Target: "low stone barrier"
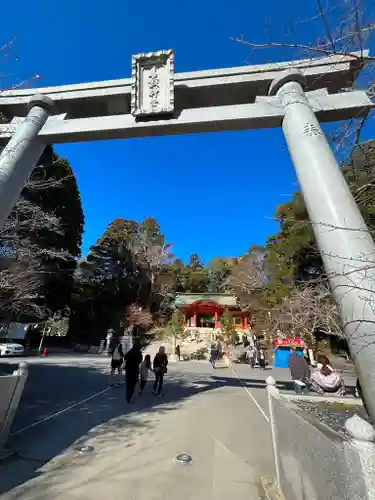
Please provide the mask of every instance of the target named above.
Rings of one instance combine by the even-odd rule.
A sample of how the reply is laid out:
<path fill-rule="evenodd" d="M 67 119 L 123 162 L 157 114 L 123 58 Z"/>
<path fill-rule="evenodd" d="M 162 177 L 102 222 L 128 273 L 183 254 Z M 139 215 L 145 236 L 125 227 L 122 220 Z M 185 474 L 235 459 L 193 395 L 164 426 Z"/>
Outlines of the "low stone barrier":
<path fill-rule="evenodd" d="M 17 370 L 10 375 L 4 375 L 0 376 L 0 454 L 0 458 L 8 454 L 6 447 L 9 434 L 16 413 L 28 374 L 28 366 L 26 362 L 21 362 Z"/>
<path fill-rule="evenodd" d="M 294 404 L 292 399 L 280 393 L 273 378 L 269 377 L 267 381 L 267 389 L 271 430 L 275 463 L 276 482 L 286 500 L 375 500 L 375 430 L 371 424 L 356 415 L 346 420 L 345 427 L 351 438 L 345 438 Z"/>

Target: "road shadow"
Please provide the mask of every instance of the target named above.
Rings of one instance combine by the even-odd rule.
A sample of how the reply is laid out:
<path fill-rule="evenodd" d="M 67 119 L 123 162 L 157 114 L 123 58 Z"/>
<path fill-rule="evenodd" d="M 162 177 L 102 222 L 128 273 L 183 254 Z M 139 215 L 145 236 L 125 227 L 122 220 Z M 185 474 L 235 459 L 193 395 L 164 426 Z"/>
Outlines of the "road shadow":
<path fill-rule="evenodd" d="M 185 401 L 205 392 L 226 388 L 236 388 L 240 387 L 265 389 L 265 379 L 235 377 L 231 371 L 223 367 L 204 374 L 194 373 L 194 365 L 185 372 L 176 372 L 174 368 L 167 375 L 163 395 L 159 397 L 152 396 L 152 378 L 148 383 L 144 395 L 135 399 L 131 404 L 125 403 L 125 388 L 108 388 L 108 375 L 94 367 L 86 366 L 43 364 L 30 366 L 30 373 L 13 427 L 11 445 L 19 451 L 12 461 L 2 465 L 0 469 L 0 494 L 5 499 L 47 500 L 51 498 L 48 488 L 59 483 L 69 468 L 85 466 L 99 457 L 110 456 L 112 448 L 120 441 L 121 446 L 131 454 L 139 440 L 152 430 L 165 413 L 176 411 Z M 91 453 L 83 454 L 75 449 L 95 442 L 95 448 Z M 281 390 L 293 390 L 292 382 L 282 381 L 277 384 Z M 45 422 L 25 430 L 21 430 L 44 418 Z M 49 420 L 49 415 L 62 412 Z M 265 377 L 273 373 L 265 371 Z M 91 397 L 101 391 L 102 395 Z M 61 411 L 70 406 L 68 411 Z M 85 399 L 78 405 L 74 404 Z"/>
<path fill-rule="evenodd" d="M 233 376 L 220 376 L 218 370 L 210 374 L 181 373 L 172 371 L 167 374 L 163 396 L 152 396 L 152 379 L 150 380 L 142 397 L 138 396 L 130 405 L 125 402 L 125 388 L 108 388 L 108 375 L 95 368 L 84 366 L 46 364 L 30 365 L 30 372 L 12 430 L 10 445 L 18 451 L 14 458 L 0 467 L 0 493 L 4 499 L 23 498 L 39 500 L 48 498 L 48 484 L 56 484 L 67 467 L 80 466 L 88 463 L 96 458 L 96 452 L 81 455 L 75 448 L 94 441 L 102 453 L 110 453 L 114 442 L 120 438 L 124 449 L 132 448 L 140 437 L 150 431 L 164 414 L 176 410 L 186 400 L 206 391 L 212 391 L 224 387 L 241 387 L 241 382 Z M 42 475 L 43 490 L 40 481 L 35 481 Z M 36 422 L 44 419 L 43 423 L 33 426 Z M 75 406 L 76 401 L 88 400 Z M 48 417 L 59 412 L 63 412 L 49 419 Z M 8 370 L 14 370 L 13 366 L 8 365 Z M 101 391 L 102 395 L 91 397 Z M 70 406 L 69 411 L 62 411 Z"/>
<path fill-rule="evenodd" d="M 30 363 L 28 376 L 17 413 L 12 428 L 13 433 L 49 415 L 55 413 L 108 387 L 108 376 L 105 370 L 107 366 L 103 365 L 103 372 L 96 367 L 81 365 L 73 361 L 66 364 Z M 7 363 L 0 363 L 0 372 L 11 373 L 18 368 L 19 362 L 17 360 Z"/>

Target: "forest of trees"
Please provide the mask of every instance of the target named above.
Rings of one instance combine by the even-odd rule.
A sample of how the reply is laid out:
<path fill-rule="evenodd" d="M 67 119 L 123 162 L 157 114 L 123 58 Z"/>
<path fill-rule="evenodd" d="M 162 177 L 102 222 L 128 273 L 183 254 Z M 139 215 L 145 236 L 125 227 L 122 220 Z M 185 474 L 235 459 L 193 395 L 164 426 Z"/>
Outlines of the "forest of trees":
<path fill-rule="evenodd" d="M 43 322 L 52 316 L 66 324 L 68 340 L 96 344 L 104 338 L 109 327 L 119 333 L 131 325 L 146 329 L 153 325 L 164 325 L 171 318 L 173 297 L 178 292 L 228 292 L 237 296 L 242 307 L 252 311 L 254 331 L 287 332 L 293 331 L 306 337 L 316 330 L 340 335 L 340 323 L 335 305 L 332 301 L 301 193 L 294 193 L 292 200 L 276 208 L 276 216 L 280 225 L 279 232 L 269 237 L 264 246 L 250 246 L 246 254 L 232 257 L 216 257 L 205 266 L 197 253 L 192 253 L 187 264 L 174 256 L 172 246 L 166 239 L 157 221 L 151 216 L 140 222 L 118 218 L 110 223 L 102 236 L 84 257 L 79 254 L 84 220 L 78 188 L 72 171 L 67 161 L 57 156 L 48 146 L 1 233 L 0 302 L 1 321 Z M 374 187 L 375 141 L 356 148 L 343 167 L 344 174 L 371 231 L 375 229 L 375 194 Z"/>
<path fill-rule="evenodd" d="M 293 330 L 307 338 L 316 328 L 325 333 L 341 334 L 340 325 L 336 307 L 332 300 L 301 193 L 296 191 L 291 201 L 277 207 L 276 216 L 280 224 L 280 232 L 269 237 L 264 247 L 251 245 L 246 254 L 232 257 L 216 257 L 205 266 L 197 253 L 193 253 L 186 264 L 173 256 L 173 248 L 165 238 L 157 221 L 150 217 L 141 222 L 119 219 L 113 221 L 87 255 L 77 266 L 70 306 L 70 322 L 69 335 L 73 338 L 79 333 L 82 339 L 98 342 L 109 327 L 120 333 L 126 325 L 133 322 L 128 311 L 139 308 L 143 311 L 135 321 L 141 325 L 143 320 L 149 328 L 151 316 L 153 324 L 165 324 L 172 312 L 171 305 L 176 292 L 192 292 L 196 293 L 223 292 L 236 294 L 242 307 L 252 311 L 254 319 L 253 330 L 273 332 Z M 375 197 L 373 172 L 375 164 L 375 143 L 369 143 L 354 150 L 350 159 L 343 168 L 345 176 L 371 230 L 375 229 L 373 215 Z"/>
<path fill-rule="evenodd" d="M 84 220 L 79 192 L 74 175 L 68 162 L 56 155 L 51 147 L 46 147 L 25 188 L 0 233 L 0 319 L 2 323 L 15 321 L 22 322 L 34 322 L 43 321 L 55 314 L 64 314 L 69 303 L 74 280 L 77 259 L 80 255 Z"/>

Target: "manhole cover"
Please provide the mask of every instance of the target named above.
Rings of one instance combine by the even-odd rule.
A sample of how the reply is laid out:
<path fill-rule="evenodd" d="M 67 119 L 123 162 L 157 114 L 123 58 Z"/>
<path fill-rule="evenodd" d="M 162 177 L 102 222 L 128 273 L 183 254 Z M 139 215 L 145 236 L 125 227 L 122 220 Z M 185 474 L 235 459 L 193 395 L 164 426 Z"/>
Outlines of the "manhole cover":
<path fill-rule="evenodd" d="M 84 446 L 80 446 L 76 447 L 76 451 L 77 451 L 81 454 L 86 454 L 91 452 L 95 449 L 94 448 L 93 446 L 85 445 Z"/>
<path fill-rule="evenodd" d="M 192 462 L 192 458 L 190 455 L 183 453 L 178 455 L 177 454 L 176 460 L 178 463 L 185 464 L 189 464 Z"/>

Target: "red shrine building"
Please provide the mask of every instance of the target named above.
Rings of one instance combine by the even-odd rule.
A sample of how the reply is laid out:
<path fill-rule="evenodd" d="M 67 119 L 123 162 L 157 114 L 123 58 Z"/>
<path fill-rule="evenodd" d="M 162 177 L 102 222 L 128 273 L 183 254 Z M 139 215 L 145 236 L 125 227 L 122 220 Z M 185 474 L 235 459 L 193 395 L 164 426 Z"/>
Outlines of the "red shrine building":
<path fill-rule="evenodd" d="M 182 312 L 184 316 L 184 320 L 185 328 L 190 328 L 195 329 L 200 328 L 221 329 L 221 318 L 226 311 L 229 311 L 233 318 L 233 323 L 238 330 L 248 329 L 250 321 L 250 312 L 241 310 L 236 297 L 230 294 L 220 293 L 201 294 L 197 293 L 178 293 L 174 300 L 174 306 Z"/>

